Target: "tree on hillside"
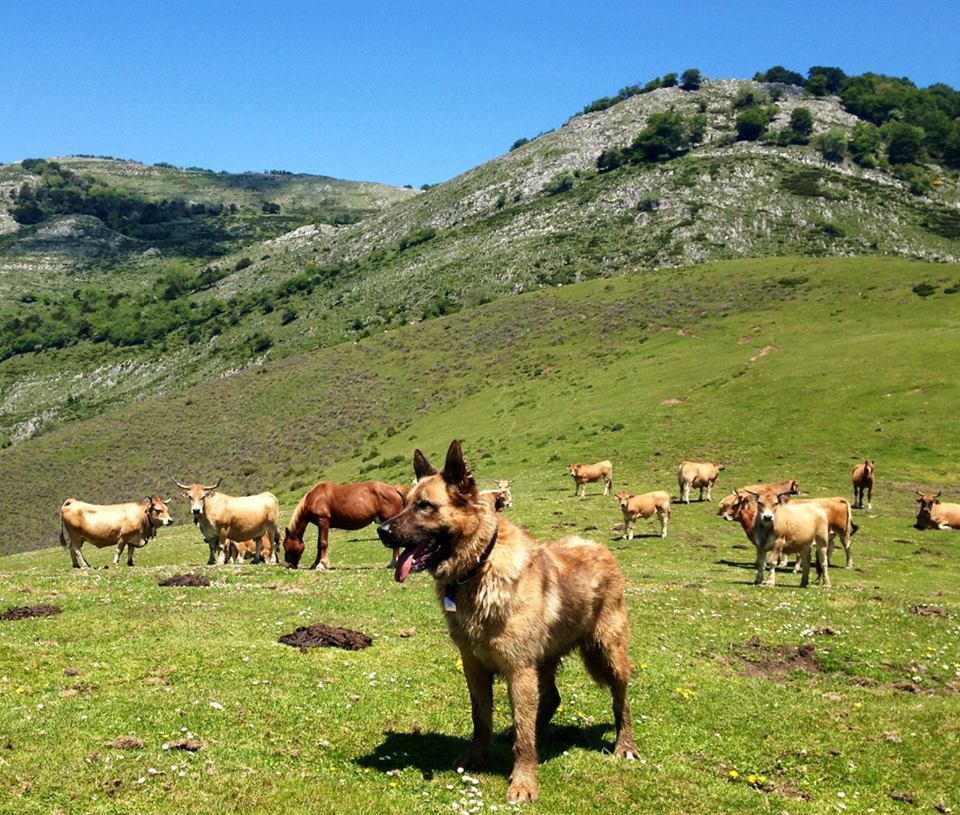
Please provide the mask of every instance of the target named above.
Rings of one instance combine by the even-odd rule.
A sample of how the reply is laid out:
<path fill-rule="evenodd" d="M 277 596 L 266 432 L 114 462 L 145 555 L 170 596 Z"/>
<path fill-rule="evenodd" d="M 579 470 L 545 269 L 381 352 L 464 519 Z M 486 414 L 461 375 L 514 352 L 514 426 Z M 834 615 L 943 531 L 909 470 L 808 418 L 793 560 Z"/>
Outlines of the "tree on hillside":
<path fill-rule="evenodd" d="M 702 77 L 701 73 L 698 69 L 690 68 L 683 72 L 681 79 L 681 86 L 684 91 L 694 91 L 700 89 L 702 82 Z"/>
<path fill-rule="evenodd" d="M 809 109 L 805 107 L 799 106 L 792 111 L 790 119 L 790 128 L 797 134 L 804 137 L 809 137 L 813 129 L 813 118 Z"/>
<path fill-rule="evenodd" d="M 737 141 L 755 141 L 762 136 L 770 120 L 769 114 L 762 106 L 751 106 L 741 112 L 736 119 Z"/>
<path fill-rule="evenodd" d="M 924 131 L 920 128 L 903 122 L 895 121 L 884 126 L 883 130 L 888 140 L 887 155 L 890 162 L 896 164 L 918 163 L 923 157 L 924 149 Z"/>
<path fill-rule="evenodd" d="M 664 75 L 661 81 L 661 86 L 665 88 L 674 87 L 678 84 L 678 78 L 676 72 L 672 73 L 668 73 Z"/>
<path fill-rule="evenodd" d="M 820 76 L 824 76 L 824 80 L 817 80 L 818 84 L 825 81 L 825 89 L 827 93 L 834 94 L 838 94 L 846 77 L 844 71 L 837 67 L 819 66 L 813 66 L 808 69 L 808 81 Z"/>
<path fill-rule="evenodd" d="M 848 145 L 850 155 L 854 162 L 868 169 L 877 167 L 882 141 L 880 130 L 872 123 L 860 121 L 854 127 Z"/>
<path fill-rule="evenodd" d="M 829 94 L 829 83 L 826 77 L 822 74 L 817 74 L 810 79 L 806 84 L 806 91 L 814 97 L 821 98 Z"/>
<path fill-rule="evenodd" d="M 629 151 L 632 160 L 641 163 L 650 163 L 662 161 L 675 157 L 686 151 L 689 145 L 689 132 L 685 117 L 673 109 L 665 112 L 652 114 L 649 118 L 647 125 L 630 146 Z"/>
<path fill-rule="evenodd" d="M 800 73 L 789 70 L 780 65 L 776 65 L 764 72 L 759 72 L 753 77 L 757 81 L 775 83 L 798 85 L 802 87 L 805 83 L 805 79 Z"/>

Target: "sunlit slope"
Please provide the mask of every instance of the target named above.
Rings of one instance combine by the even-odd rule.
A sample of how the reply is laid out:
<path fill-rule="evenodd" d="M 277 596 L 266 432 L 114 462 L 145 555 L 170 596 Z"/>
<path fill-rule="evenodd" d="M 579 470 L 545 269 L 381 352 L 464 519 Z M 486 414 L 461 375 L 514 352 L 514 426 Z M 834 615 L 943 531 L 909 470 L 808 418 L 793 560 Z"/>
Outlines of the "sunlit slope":
<path fill-rule="evenodd" d="M 923 299 L 910 290 L 919 282 L 952 283 L 960 278 L 960 268 L 891 259 L 772 259 L 667 270 L 534 292 L 377 337 L 287 359 L 166 398 L 157 398 L 79 423 L 0 452 L 0 465 L 8 475 L 0 489 L 0 545 L 6 551 L 56 544 L 57 508 L 66 495 L 101 502 L 174 491 L 170 479 L 223 479 L 228 492 L 273 489 L 288 511 L 307 485 L 321 478 L 407 480 L 414 446 L 440 456 L 453 436 L 463 440 L 472 465 L 488 478 L 513 477 L 520 488 L 548 479 L 566 490 L 563 470 L 569 461 L 613 458 L 617 485 L 625 481 L 638 488 L 672 488 L 679 459 L 704 457 L 727 461 L 729 484 L 791 474 L 813 494 L 849 490 L 849 469 L 859 457 L 875 457 L 884 480 L 908 513 L 913 488 L 957 485 L 958 385 L 950 361 L 960 346 L 960 300 L 942 291 Z"/>

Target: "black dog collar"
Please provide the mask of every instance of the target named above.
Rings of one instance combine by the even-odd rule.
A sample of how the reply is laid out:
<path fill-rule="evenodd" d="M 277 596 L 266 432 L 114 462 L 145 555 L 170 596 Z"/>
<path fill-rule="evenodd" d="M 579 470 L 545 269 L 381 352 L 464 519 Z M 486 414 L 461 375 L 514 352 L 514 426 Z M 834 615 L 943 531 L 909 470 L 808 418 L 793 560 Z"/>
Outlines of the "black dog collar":
<path fill-rule="evenodd" d="M 475 577 L 490 555 L 497 541 L 498 533 L 497 529 L 491 539 L 475 566 L 464 576 L 454 582 L 446 584 L 444 594 L 443 604 L 445 612 L 455 612 L 457 609 L 455 601 L 455 592 L 457 587 L 465 584 Z"/>

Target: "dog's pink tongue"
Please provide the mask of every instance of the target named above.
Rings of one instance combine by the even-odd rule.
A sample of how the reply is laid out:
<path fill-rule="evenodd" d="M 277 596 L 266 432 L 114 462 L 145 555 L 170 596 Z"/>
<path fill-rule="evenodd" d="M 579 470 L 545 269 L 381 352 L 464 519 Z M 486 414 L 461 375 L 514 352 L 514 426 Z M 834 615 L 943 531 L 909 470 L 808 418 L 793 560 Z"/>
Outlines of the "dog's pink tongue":
<path fill-rule="evenodd" d="M 417 547 L 411 546 L 402 552 L 396 564 L 395 571 L 395 582 L 402 582 L 406 579 L 411 571 L 414 564 L 414 555 Z"/>

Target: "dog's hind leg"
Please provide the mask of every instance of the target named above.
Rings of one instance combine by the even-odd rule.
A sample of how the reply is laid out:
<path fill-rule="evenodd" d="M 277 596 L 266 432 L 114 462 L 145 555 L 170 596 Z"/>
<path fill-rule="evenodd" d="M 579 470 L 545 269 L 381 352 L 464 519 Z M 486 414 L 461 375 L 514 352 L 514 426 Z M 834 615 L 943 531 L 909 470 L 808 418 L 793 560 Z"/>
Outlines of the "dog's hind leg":
<path fill-rule="evenodd" d="M 561 698 L 555 682 L 556 673 L 559 663 L 557 659 L 540 666 L 539 685 L 539 702 L 536 726 L 537 733 L 542 733 L 549 724 L 561 703 Z"/>
<path fill-rule="evenodd" d="M 598 683 L 609 686 L 611 690 L 616 731 L 615 755 L 622 758 L 636 759 L 638 754 L 634 741 L 631 716 L 627 696 L 627 692 L 630 670 L 630 664 L 626 646 L 628 639 L 628 629 L 624 618 L 622 625 L 613 625 L 607 628 L 608 634 L 604 640 L 592 640 L 582 646 L 581 651 L 587 669 Z"/>
<path fill-rule="evenodd" d="M 456 759 L 454 767 L 477 770 L 484 769 L 487 761 L 492 737 L 493 715 L 493 674 L 478 661 L 468 649 L 462 648 L 461 657 L 470 695 L 473 726 L 473 736 L 470 748 Z"/>

